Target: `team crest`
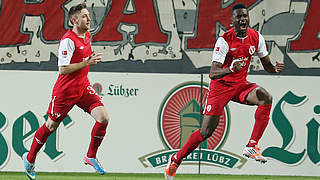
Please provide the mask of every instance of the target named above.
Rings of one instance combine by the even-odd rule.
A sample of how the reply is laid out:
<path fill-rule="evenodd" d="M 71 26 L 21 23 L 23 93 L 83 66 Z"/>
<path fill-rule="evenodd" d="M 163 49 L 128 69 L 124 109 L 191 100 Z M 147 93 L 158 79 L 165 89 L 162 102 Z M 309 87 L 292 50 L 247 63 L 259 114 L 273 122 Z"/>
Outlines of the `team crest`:
<path fill-rule="evenodd" d="M 145 167 L 161 167 L 167 164 L 169 156 L 177 152 L 186 142 L 193 132 L 200 128 L 200 125 L 203 117 L 202 112 L 208 90 L 208 85 L 206 84 L 202 86 L 200 82 L 187 82 L 177 86 L 171 90 L 163 100 L 159 109 L 158 118 L 158 132 L 164 147 L 164 150 L 155 150 L 155 152 L 148 154 L 140 158 L 139 159 Z M 188 157 L 182 161 L 191 164 L 197 164 L 198 166 L 199 161 L 203 164 L 208 165 L 212 165 L 229 168 L 238 167 L 240 168 L 246 161 L 245 159 L 232 153 L 228 153 L 226 150 L 222 150 L 222 147 L 229 133 L 228 129 L 229 123 L 229 109 L 227 105 L 224 110 L 224 114 L 222 115 L 217 128 L 220 131 L 215 131 L 212 136 L 200 144 L 200 149 L 198 148 L 191 153 Z"/>
<path fill-rule="evenodd" d="M 255 46 L 250 46 L 249 50 L 249 54 L 252 55 L 254 54 L 256 49 L 255 50 Z"/>

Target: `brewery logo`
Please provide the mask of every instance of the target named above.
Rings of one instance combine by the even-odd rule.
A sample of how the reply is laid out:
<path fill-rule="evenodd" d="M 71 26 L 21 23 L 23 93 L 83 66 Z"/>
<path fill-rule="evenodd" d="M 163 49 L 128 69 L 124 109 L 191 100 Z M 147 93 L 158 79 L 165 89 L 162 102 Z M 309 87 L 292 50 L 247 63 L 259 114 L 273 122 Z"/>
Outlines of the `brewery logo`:
<path fill-rule="evenodd" d="M 176 153 L 186 142 L 193 132 L 200 128 L 201 122 L 203 117 L 202 113 L 208 91 L 208 85 L 206 84 L 201 85 L 200 82 L 191 81 L 180 84 L 172 89 L 163 100 L 160 106 L 158 116 L 158 132 L 165 149 L 156 151 L 139 158 L 142 164 L 146 167 L 164 167 L 168 162 L 169 155 Z M 230 168 L 236 167 L 241 168 L 246 161 L 245 159 L 239 156 L 222 149 L 224 143 L 228 136 L 229 131 L 229 109 L 227 105 L 217 127 L 212 136 L 200 144 L 199 147 L 186 157 L 183 161 L 183 163 L 194 164 L 198 165 L 199 161 L 205 165 L 211 165 Z"/>
<path fill-rule="evenodd" d="M 104 94 L 102 92 L 102 85 L 99 83 L 94 83 L 92 87 L 93 87 L 93 88 L 99 96 L 104 96 Z"/>

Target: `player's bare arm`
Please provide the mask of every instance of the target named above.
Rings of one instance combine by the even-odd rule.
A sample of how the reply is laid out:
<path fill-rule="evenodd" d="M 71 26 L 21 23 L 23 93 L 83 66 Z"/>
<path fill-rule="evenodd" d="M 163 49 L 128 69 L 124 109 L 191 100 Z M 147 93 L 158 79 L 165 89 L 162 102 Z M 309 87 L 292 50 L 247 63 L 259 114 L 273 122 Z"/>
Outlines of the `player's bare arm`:
<path fill-rule="evenodd" d="M 89 56 L 88 60 L 85 60 L 79 63 L 75 63 L 64 66 L 59 66 L 59 73 L 63 75 L 71 73 L 81 69 L 85 67 L 95 65 L 99 62 L 101 61 L 101 57 L 102 53 L 100 53 L 94 54 L 94 53 L 90 56 Z"/>
<path fill-rule="evenodd" d="M 228 68 L 222 68 L 222 63 L 216 62 L 217 61 L 212 61 L 212 65 L 210 71 L 209 77 L 212 79 L 218 79 L 223 77 L 233 72 L 235 72 L 241 69 L 241 65 L 240 61 L 234 61 L 230 67 Z"/>
<path fill-rule="evenodd" d="M 285 67 L 283 63 L 276 62 L 276 65 L 275 66 L 271 63 L 269 55 L 266 56 L 261 58 L 260 59 L 260 60 L 265 70 L 270 73 L 278 73 L 284 70 L 284 66 Z"/>

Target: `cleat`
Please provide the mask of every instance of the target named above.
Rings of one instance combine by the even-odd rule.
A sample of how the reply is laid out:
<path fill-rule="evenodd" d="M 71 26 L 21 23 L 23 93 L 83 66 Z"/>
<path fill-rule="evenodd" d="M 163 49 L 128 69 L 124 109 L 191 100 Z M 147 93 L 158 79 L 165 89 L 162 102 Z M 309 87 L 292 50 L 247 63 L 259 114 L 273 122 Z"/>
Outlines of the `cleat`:
<path fill-rule="evenodd" d="M 34 163 L 30 163 L 27 159 L 28 152 L 25 152 L 22 157 L 23 161 L 24 161 L 25 173 L 27 177 L 31 180 L 36 180 L 36 174 L 34 170 L 35 166 L 35 164 Z"/>
<path fill-rule="evenodd" d="M 102 166 L 99 161 L 95 158 L 88 158 L 86 155 L 83 160 L 85 165 L 90 165 L 94 168 L 96 172 L 102 175 L 106 173 L 106 171 Z"/>
<path fill-rule="evenodd" d="M 179 166 L 179 164 L 178 164 L 172 160 L 171 156 L 173 155 L 169 156 L 169 161 L 165 169 L 164 175 L 166 180 L 173 180 L 175 175 L 176 175 L 176 172 Z"/>
<path fill-rule="evenodd" d="M 251 158 L 257 161 L 262 163 L 266 163 L 267 162 L 267 158 L 262 155 L 259 148 L 257 147 L 245 147 L 243 150 L 243 155 L 248 158 Z"/>

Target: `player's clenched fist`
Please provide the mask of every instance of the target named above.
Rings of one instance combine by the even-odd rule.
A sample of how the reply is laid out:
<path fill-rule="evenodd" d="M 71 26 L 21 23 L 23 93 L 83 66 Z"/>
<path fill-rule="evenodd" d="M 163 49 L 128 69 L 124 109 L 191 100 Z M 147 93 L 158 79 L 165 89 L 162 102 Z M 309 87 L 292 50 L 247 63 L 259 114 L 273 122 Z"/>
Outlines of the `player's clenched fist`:
<path fill-rule="evenodd" d="M 239 71 L 242 67 L 242 63 L 240 62 L 243 60 L 239 59 L 234 59 L 231 64 L 229 68 L 229 69 L 231 72 L 235 72 Z"/>
<path fill-rule="evenodd" d="M 89 59 L 87 61 L 87 65 L 91 66 L 96 64 L 101 61 L 101 59 L 102 53 L 98 53 L 96 54 L 93 52 L 89 57 Z"/>
<path fill-rule="evenodd" d="M 282 71 L 283 71 L 285 66 L 284 67 L 284 63 L 275 62 L 277 63 L 276 64 L 274 68 L 276 73 L 278 73 Z"/>

